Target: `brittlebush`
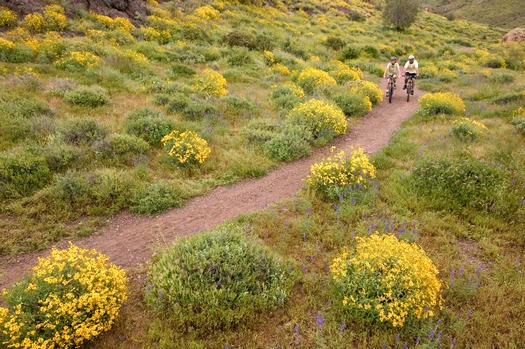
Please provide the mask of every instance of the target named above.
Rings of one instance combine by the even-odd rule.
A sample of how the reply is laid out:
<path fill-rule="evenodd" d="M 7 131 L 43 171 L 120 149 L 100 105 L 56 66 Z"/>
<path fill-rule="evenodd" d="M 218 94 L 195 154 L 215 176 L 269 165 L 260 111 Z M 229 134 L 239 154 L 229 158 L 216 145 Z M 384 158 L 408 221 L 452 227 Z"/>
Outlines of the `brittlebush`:
<path fill-rule="evenodd" d="M 441 291 L 443 287 L 442 282 L 437 278 L 438 270 L 422 248 L 417 245 L 401 241 L 392 235 L 381 235 L 376 233 L 368 237 L 358 237 L 355 250 L 346 249 L 331 262 L 330 269 L 338 297 L 336 304 L 353 317 L 364 319 L 365 321 L 386 323 L 394 327 L 401 327 L 410 319 L 420 319 L 434 316 L 437 309 L 441 309 L 442 303 Z"/>
<path fill-rule="evenodd" d="M 331 147 L 331 156 L 330 156 L 311 166 L 310 174 L 307 178 L 306 183 L 309 187 L 313 188 L 322 194 L 330 198 L 334 198 L 348 189 L 355 187 L 367 188 L 371 179 L 375 178 L 375 169 L 361 148 L 355 149 L 348 157 L 343 150 L 335 154 L 335 147 Z"/>
<path fill-rule="evenodd" d="M 178 131 L 172 131 L 171 133 L 162 138 L 162 142 L 170 157 L 174 158 L 176 162 L 182 165 L 197 165 L 203 163 L 211 152 L 211 149 L 208 145 L 207 141 L 200 137 L 197 133 L 190 131 L 186 131 L 181 133 Z"/>
<path fill-rule="evenodd" d="M 195 82 L 193 86 L 194 90 L 213 96 L 223 96 L 227 94 L 226 86 L 227 82 L 226 80 L 220 73 L 210 69 L 205 69 L 199 76 Z"/>
<path fill-rule="evenodd" d="M 107 257 L 92 250 L 83 249 L 71 244 L 67 250 L 53 250 L 49 258 L 39 259 L 39 263 L 33 270 L 33 274 L 3 292 L 9 308 L 0 308 L 0 347 L 5 348 L 41 349 L 54 348 L 68 348 L 77 347 L 111 328 L 122 304 L 126 300 L 127 280 L 124 271 L 110 263 Z"/>
<path fill-rule="evenodd" d="M 421 110 L 422 115 L 428 116 L 433 115 L 443 114 L 452 115 L 461 115 L 465 114 L 465 105 L 462 99 L 456 94 L 445 92 L 440 92 L 436 93 L 430 93 L 425 95 L 419 99 Z"/>
<path fill-rule="evenodd" d="M 316 99 L 312 99 L 308 101 L 300 104 L 289 112 L 287 116 L 288 120 L 295 124 L 299 124 L 304 126 L 313 133 L 314 138 L 330 140 L 333 136 L 346 133 L 347 127 L 347 122 L 344 114 L 339 107 Z"/>

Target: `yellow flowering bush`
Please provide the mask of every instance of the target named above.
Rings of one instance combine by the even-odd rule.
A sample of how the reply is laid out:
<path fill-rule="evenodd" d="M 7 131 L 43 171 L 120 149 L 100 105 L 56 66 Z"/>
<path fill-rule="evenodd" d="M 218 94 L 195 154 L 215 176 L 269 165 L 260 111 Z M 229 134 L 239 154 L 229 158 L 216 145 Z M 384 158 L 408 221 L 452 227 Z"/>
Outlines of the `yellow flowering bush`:
<path fill-rule="evenodd" d="M 284 83 L 273 87 L 272 98 L 277 98 L 282 96 L 283 95 L 293 95 L 299 98 L 304 98 L 305 96 L 304 90 L 299 86 L 296 84 L 292 82 L 286 82 Z"/>
<path fill-rule="evenodd" d="M 432 78 L 436 77 L 439 73 L 439 69 L 436 66 L 432 65 L 428 65 L 430 66 L 426 66 L 419 68 L 420 72 L 419 77 L 423 79 Z"/>
<path fill-rule="evenodd" d="M 136 27 L 126 18 L 118 17 L 114 18 L 93 12 L 90 12 L 88 18 L 95 23 L 98 29 L 109 30 L 120 29 L 129 32 Z"/>
<path fill-rule="evenodd" d="M 270 69 L 271 72 L 277 73 L 283 75 L 290 75 L 290 71 L 288 67 L 280 63 L 275 63 Z"/>
<path fill-rule="evenodd" d="M 200 73 L 197 79 L 193 85 L 194 89 L 199 92 L 214 96 L 223 96 L 227 94 L 226 86 L 227 82 L 226 80 L 220 73 L 210 69 L 206 69 L 201 73 Z"/>
<path fill-rule="evenodd" d="M 321 143 L 331 140 L 336 135 L 342 134 L 346 133 L 347 127 L 347 122 L 344 114 L 339 107 L 320 100 L 312 99 L 304 103 L 298 105 L 287 114 L 286 118 L 295 124 L 303 125 L 308 130 L 312 132 L 314 139 L 318 139 Z"/>
<path fill-rule="evenodd" d="M 512 116 L 515 117 L 525 117 L 525 108 L 523 107 L 518 107 L 520 108 L 516 109 L 512 112 Z"/>
<path fill-rule="evenodd" d="M 443 287 L 442 282 L 437 278 L 438 270 L 422 248 L 417 245 L 401 241 L 392 235 L 381 235 L 376 233 L 368 237 L 358 237 L 356 247 L 352 250 L 346 249 L 331 262 L 330 269 L 338 297 L 336 303 L 352 316 L 372 322 L 383 322 L 395 327 L 402 327 L 408 319 L 415 318 L 419 319 L 435 316 L 435 309 L 441 309 L 442 305 L 441 291 Z"/>
<path fill-rule="evenodd" d="M 10 55 L 12 50 L 16 45 L 11 41 L 0 37 L 0 60 L 4 61 L 8 60 L 8 58 Z"/>
<path fill-rule="evenodd" d="M 45 7 L 43 12 L 43 16 L 45 21 L 45 29 L 52 31 L 63 31 L 67 26 L 67 18 L 65 15 L 64 9 L 59 5 L 53 4 L 55 5 L 50 5 Z"/>
<path fill-rule="evenodd" d="M 0 27 L 10 27 L 16 24 L 17 18 L 16 14 L 12 11 L 6 7 L 0 6 Z"/>
<path fill-rule="evenodd" d="M 266 51 L 266 49 L 263 53 L 264 55 L 265 61 L 268 66 L 275 64 L 275 59 L 274 55 L 272 51 Z"/>
<path fill-rule="evenodd" d="M 69 71 L 80 71 L 95 67 L 99 63 L 100 59 L 99 57 L 89 52 L 73 51 L 68 53 L 63 57 L 59 60 L 55 62 L 55 66 L 61 69 Z"/>
<path fill-rule="evenodd" d="M 68 348 L 77 347 L 111 328 L 122 304 L 127 299 L 127 281 L 124 271 L 109 262 L 107 257 L 93 250 L 86 250 L 72 244 L 65 250 L 53 250 L 48 258 L 40 258 L 37 266 L 33 269 L 33 273 L 4 292 L 8 308 L 0 308 L 0 345 L 4 348 Z"/>
<path fill-rule="evenodd" d="M 208 145 L 207 141 L 200 137 L 197 133 L 190 131 L 181 132 L 173 130 L 161 139 L 162 143 L 168 152 L 169 156 L 174 158 L 180 165 L 195 165 L 202 164 L 211 153 L 211 149 Z"/>
<path fill-rule="evenodd" d="M 375 168 L 364 153 L 363 148 L 353 149 L 349 156 L 343 151 L 335 152 L 336 148 L 332 147 L 330 156 L 311 166 L 310 173 L 306 180 L 306 184 L 327 197 L 332 199 L 356 187 L 367 188 L 371 179 L 375 178 Z"/>
<path fill-rule="evenodd" d="M 194 11 L 194 16 L 195 16 L 201 19 L 207 20 L 218 19 L 220 16 L 220 12 L 208 5 L 203 6 L 199 7 Z"/>
<path fill-rule="evenodd" d="M 421 108 L 421 114 L 426 116 L 442 114 L 453 115 L 461 115 L 465 114 L 466 109 L 463 100 L 456 94 L 445 92 L 440 92 L 436 93 L 429 93 L 425 95 L 419 99 L 419 103 Z"/>
<path fill-rule="evenodd" d="M 140 27 L 140 32 L 145 40 L 148 41 L 154 41 L 159 43 L 160 44 L 165 44 L 169 42 L 172 37 L 171 32 L 167 30 L 160 30 L 150 27 Z"/>
<path fill-rule="evenodd" d="M 476 139 L 479 131 L 487 130 L 487 128 L 484 124 L 466 117 L 462 117 L 454 121 L 451 128 L 450 134 L 456 138 L 465 141 L 472 141 Z"/>
<path fill-rule="evenodd" d="M 379 86 L 372 82 L 364 80 L 359 80 L 350 90 L 350 92 L 361 95 L 368 96 L 373 105 L 375 105 L 383 100 L 383 93 Z"/>
<path fill-rule="evenodd" d="M 333 64 L 335 69 L 334 69 L 329 72 L 329 75 L 333 77 L 340 85 L 346 83 L 344 82 L 361 80 L 363 77 L 363 72 L 358 68 L 352 68 L 340 61 L 334 60 L 329 63 Z"/>
<path fill-rule="evenodd" d="M 25 16 L 22 22 L 22 25 L 29 30 L 36 33 L 44 32 L 46 27 L 46 22 L 43 15 L 40 13 L 32 13 Z"/>
<path fill-rule="evenodd" d="M 458 74 L 454 71 L 447 68 L 441 68 L 439 71 L 439 80 L 445 82 L 450 82 L 454 79 L 457 78 Z"/>
<path fill-rule="evenodd" d="M 298 76 L 297 81 L 298 85 L 302 87 L 304 91 L 310 94 L 313 93 L 316 88 L 324 88 L 333 86 L 337 85 L 336 80 L 326 72 L 312 67 L 309 67 L 300 72 Z"/>

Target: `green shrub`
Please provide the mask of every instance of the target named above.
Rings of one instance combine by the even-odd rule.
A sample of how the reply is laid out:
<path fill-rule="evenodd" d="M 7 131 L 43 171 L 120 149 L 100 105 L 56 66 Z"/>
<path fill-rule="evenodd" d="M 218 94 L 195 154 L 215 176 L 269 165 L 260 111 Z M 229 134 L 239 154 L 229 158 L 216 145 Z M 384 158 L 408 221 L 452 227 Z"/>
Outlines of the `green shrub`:
<path fill-rule="evenodd" d="M 134 160 L 147 153 L 149 149 L 149 144 L 143 139 L 133 135 L 123 134 L 113 134 L 106 139 L 98 144 L 95 151 L 104 158 L 125 163 L 126 164 L 132 164 Z"/>
<path fill-rule="evenodd" d="M 171 131 L 175 126 L 174 122 L 166 118 L 163 113 L 146 107 L 137 109 L 129 114 L 125 122 L 125 129 L 127 133 L 141 138 L 150 144 L 157 147 L 161 145 L 161 139 Z"/>
<path fill-rule="evenodd" d="M 260 112 L 261 107 L 249 99 L 233 96 L 225 96 L 220 98 L 220 100 L 224 106 L 224 110 L 227 115 L 245 115 L 250 118 L 257 116 Z"/>
<path fill-rule="evenodd" d="M 121 306 L 127 297 L 127 280 L 124 271 L 109 262 L 107 257 L 92 250 L 85 250 L 71 244 L 67 250 L 52 250 L 51 256 L 40 260 L 31 275 L 7 289 L 4 295 L 8 308 L 0 308 L 0 342 L 8 348 L 72 348 L 92 339 L 111 328 L 117 317 Z"/>
<path fill-rule="evenodd" d="M 289 263 L 285 262 L 269 249 L 255 240 L 234 232 L 216 231 L 201 234 L 185 239 L 158 253 L 150 264 L 147 278 L 148 288 L 145 295 L 146 301 L 163 316 L 174 319 L 183 328 L 187 330 L 194 329 L 202 334 L 208 331 L 233 329 L 238 326 L 248 325 L 258 319 L 263 312 L 272 311 L 283 305 L 289 297 L 293 283 Z"/>
<path fill-rule="evenodd" d="M 247 49 L 243 48 L 233 48 L 227 59 L 228 64 L 231 66 L 243 66 L 251 64 L 255 63 L 254 62 L 254 61 L 250 54 L 250 53 Z"/>
<path fill-rule="evenodd" d="M 346 43 L 341 38 L 337 37 L 329 36 L 324 43 L 324 45 L 336 51 L 341 49 L 346 46 Z"/>
<path fill-rule="evenodd" d="M 196 99 L 191 99 L 182 111 L 182 115 L 188 120 L 192 120 L 194 121 L 203 119 L 208 118 L 212 118 L 218 114 L 218 107 L 213 103 L 204 100 Z"/>
<path fill-rule="evenodd" d="M 464 159 L 454 160 L 446 158 L 432 159 L 431 157 L 418 161 L 414 167 L 411 176 L 412 182 L 415 188 L 419 193 L 427 195 L 434 199 L 431 203 L 439 208 L 456 209 L 463 207 L 469 207 L 475 209 L 487 211 L 492 211 L 495 207 L 498 196 L 502 189 L 502 178 L 500 174 L 497 170 L 474 159 Z"/>
<path fill-rule="evenodd" d="M 28 151 L 20 151 L 18 152 L 10 152 L 0 153 L 0 198 L 6 199 L 9 198 L 17 198 L 31 195 L 32 193 L 48 184 L 51 179 L 52 175 L 47 165 L 45 158 Z"/>
<path fill-rule="evenodd" d="M 227 34 L 223 38 L 223 42 L 224 42 L 231 47 L 238 46 L 245 47 L 249 49 L 254 49 L 256 45 L 256 38 L 253 34 L 236 30 L 234 30 Z"/>
<path fill-rule="evenodd" d="M 518 117 L 520 118 L 515 118 L 511 120 L 511 123 L 521 135 L 525 136 L 525 118 L 523 117 Z"/>
<path fill-rule="evenodd" d="M 131 212 L 143 214 L 152 214 L 160 212 L 172 207 L 178 207 L 182 206 L 183 200 L 180 193 L 175 184 L 164 180 L 159 180 L 135 192 L 131 197 L 129 207 Z"/>
<path fill-rule="evenodd" d="M 67 104 L 74 106 L 88 107 L 92 108 L 107 105 L 111 102 L 107 94 L 106 90 L 98 86 L 82 86 L 69 92 L 64 93 L 64 99 Z"/>
<path fill-rule="evenodd" d="M 503 94 L 493 98 L 491 102 L 496 104 L 503 105 L 511 103 L 525 100 L 525 94 L 524 94 L 520 92 L 513 92 L 509 93 Z"/>
<path fill-rule="evenodd" d="M 168 70 L 167 72 L 169 77 L 175 79 L 179 78 L 180 77 L 190 77 L 196 74 L 197 72 L 192 68 L 186 65 L 180 64 L 172 64 Z"/>
<path fill-rule="evenodd" d="M 299 125 L 286 125 L 282 131 L 277 133 L 264 143 L 263 148 L 266 154 L 271 158 L 280 161 L 288 162 L 307 156 L 311 154 L 311 142 L 313 141 L 313 137 L 311 131 Z"/>
<path fill-rule="evenodd" d="M 35 52 L 32 48 L 25 44 L 19 43 L 14 46 L 7 54 L 7 61 L 13 63 L 25 63 L 33 61 L 35 57 Z"/>
<path fill-rule="evenodd" d="M 378 49 L 374 46 L 366 45 L 361 48 L 361 52 L 365 54 L 371 58 L 375 59 L 379 59 L 380 58 L 380 54 Z"/>
<path fill-rule="evenodd" d="M 259 119 L 254 119 L 247 123 L 247 125 L 242 128 L 240 132 L 241 136 L 249 142 L 249 143 L 257 145 L 261 145 L 275 137 L 282 127 L 282 122 L 273 119 L 265 118 Z"/>
<path fill-rule="evenodd" d="M 297 83 L 305 92 L 309 94 L 313 94 L 317 89 L 321 89 L 332 88 L 337 85 L 337 81 L 326 72 L 312 67 L 308 67 L 300 72 L 297 79 Z"/>
<path fill-rule="evenodd" d="M 479 132 L 486 130 L 487 128 L 484 124 L 476 121 L 469 118 L 461 118 L 454 121 L 451 129 L 450 134 L 454 137 L 462 141 L 474 141 L 477 137 Z"/>
<path fill-rule="evenodd" d="M 513 75 L 504 73 L 496 73 L 489 76 L 489 81 L 493 82 L 494 83 L 505 84 L 509 84 L 514 82 L 515 81 L 515 77 Z"/>
<path fill-rule="evenodd" d="M 372 108 L 372 104 L 368 96 L 365 96 L 361 94 L 351 93 L 345 93 L 333 97 L 333 100 L 339 108 L 343 111 L 346 116 L 354 116 L 358 117 L 366 115 Z"/>
<path fill-rule="evenodd" d="M 356 59 L 357 58 L 360 56 L 360 50 L 357 48 L 352 46 L 348 46 L 344 48 L 344 49 L 341 53 L 341 59 L 344 60 Z"/>
<path fill-rule="evenodd" d="M 101 139 L 105 137 L 107 130 L 95 120 L 91 119 L 76 118 L 64 121 L 59 127 L 59 132 L 63 137 L 66 142 L 71 144 L 88 143 L 92 143 Z"/>
<path fill-rule="evenodd" d="M 48 166 L 51 171 L 55 172 L 60 172 L 65 170 L 78 160 L 81 156 L 81 151 L 79 148 L 65 144 L 54 144 L 46 147 L 42 149 L 42 154 L 46 160 Z"/>
<path fill-rule="evenodd" d="M 34 97 L 17 94 L 6 91 L 0 93 L 0 116 L 5 116 L 9 118 L 33 118 L 40 115 L 48 115 L 52 114 L 51 108 L 44 102 Z"/>

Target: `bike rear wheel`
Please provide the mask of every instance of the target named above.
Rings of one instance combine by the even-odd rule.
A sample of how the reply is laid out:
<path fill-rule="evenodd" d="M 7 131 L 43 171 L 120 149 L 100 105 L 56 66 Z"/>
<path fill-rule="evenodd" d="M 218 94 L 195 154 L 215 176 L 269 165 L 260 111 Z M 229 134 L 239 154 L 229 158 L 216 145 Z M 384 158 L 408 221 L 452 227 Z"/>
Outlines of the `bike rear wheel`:
<path fill-rule="evenodd" d="M 390 84 L 389 91 L 389 102 L 390 104 L 392 100 L 392 96 L 394 91 L 393 84 Z"/>

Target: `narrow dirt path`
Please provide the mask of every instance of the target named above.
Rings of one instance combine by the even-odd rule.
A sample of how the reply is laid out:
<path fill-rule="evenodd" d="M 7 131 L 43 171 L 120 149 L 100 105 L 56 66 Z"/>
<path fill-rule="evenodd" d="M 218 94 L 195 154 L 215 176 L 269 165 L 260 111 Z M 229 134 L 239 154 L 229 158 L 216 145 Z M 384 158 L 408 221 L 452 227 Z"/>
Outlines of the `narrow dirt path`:
<path fill-rule="evenodd" d="M 125 212 L 110 218 L 107 225 L 96 235 L 75 241 L 77 245 L 94 249 L 108 256 L 112 262 L 128 270 L 151 258 L 154 246 L 165 244 L 187 235 L 210 229 L 239 215 L 254 212 L 273 202 L 292 196 L 302 187 L 304 178 L 309 174 L 310 166 L 326 156 L 332 144 L 339 149 L 346 150 L 353 146 L 360 146 L 370 155 L 388 143 L 393 133 L 400 125 L 402 121 L 414 113 L 418 107 L 418 98 L 423 94 L 418 89 L 409 103 L 406 102 L 406 96 L 399 87 L 391 105 L 386 100 L 375 108 L 347 134 L 340 137 L 326 147 L 316 150 L 312 156 L 292 163 L 284 164 L 278 169 L 261 178 L 246 180 L 231 186 L 217 188 L 207 195 L 190 200 L 185 207 L 169 210 L 154 217 L 135 215 Z M 0 258 L 0 290 L 21 278 L 37 263 L 37 257 L 47 256 L 49 251 L 40 252 Z M 64 241 L 57 246 L 65 246 Z"/>

